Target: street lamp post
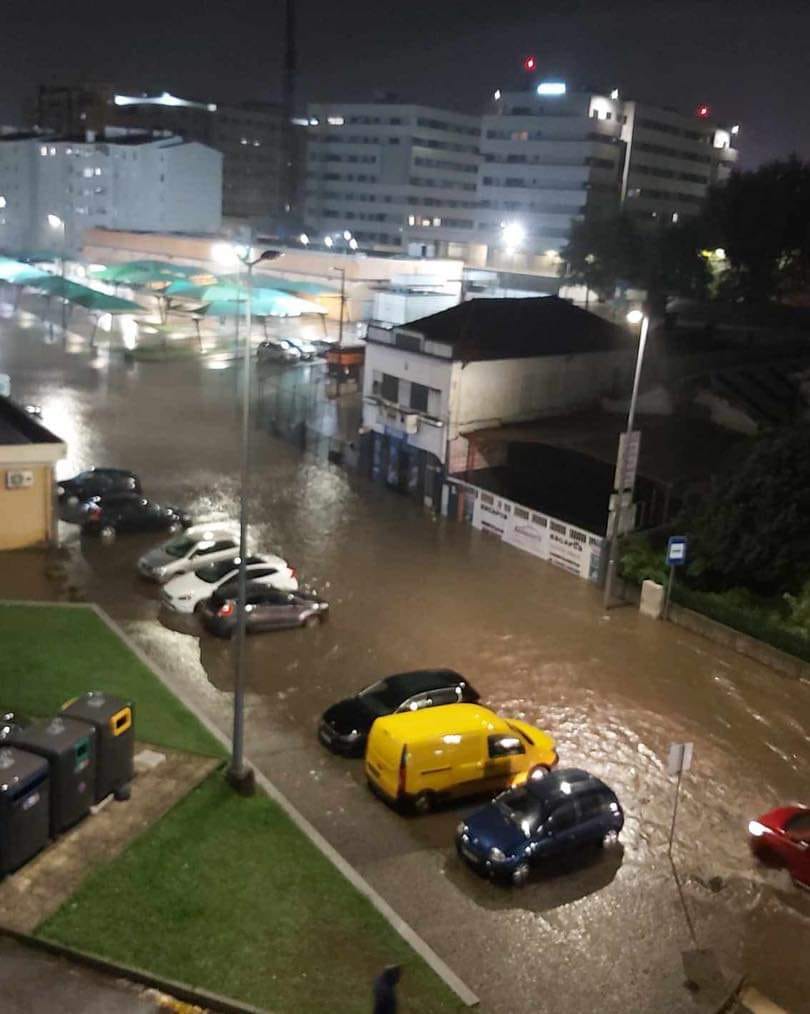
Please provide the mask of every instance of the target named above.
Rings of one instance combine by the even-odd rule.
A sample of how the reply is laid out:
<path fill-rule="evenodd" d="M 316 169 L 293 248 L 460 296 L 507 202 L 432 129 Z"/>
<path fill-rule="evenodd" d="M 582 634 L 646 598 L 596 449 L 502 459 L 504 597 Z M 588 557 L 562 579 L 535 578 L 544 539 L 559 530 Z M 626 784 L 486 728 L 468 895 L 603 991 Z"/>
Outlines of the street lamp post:
<path fill-rule="evenodd" d="M 335 267 L 331 270 L 340 273 L 341 278 L 340 299 L 339 334 L 338 337 L 338 348 L 342 350 L 343 346 L 344 319 L 345 303 L 345 279 L 346 271 L 345 267 Z"/>
<path fill-rule="evenodd" d="M 65 220 L 56 214 L 50 213 L 47 217 L 48 225 L 55 230 L 61 230 L 62 238 L 60 264 L 60 274 L 62 285 L 61 300 L 61 319 L 63 339 L 66 339 L 67 320 L 66 315 L 65 281 L 66 259 L 66 224 Z"/>
<path fill-rule="evenodd" d="M 619 522 L 624 510 L 624 482 L 626 457 L 630 443 L 636 413 L 638 394 L 649 326 L 649 316 L 640 310 L 628 312 L 627 319 L 630 324 L 641 324 L 639 338 L 632 391 L 624 440 L 620 442 L 616 471 L 618 488 L 614 491 L 615 503 L 609 514 L 607 537 L 608 560 L 604 586 L 603 605 L 605 609 L 609 608 L 611 602 L 617 566 L 617 558 L 619 542 Z M 634 482 L 630 485 L 631 502 Z"/>
<path fill-rule="evenodd" d="M 239 559 L 238 581 L 236 668 L 235 678 L 232 752 L 227 774 L 228 783 L 241 795 L 251 795 L 255 788 L 255 776 L 253 770 L 244 764 L 244 723 L 246 676 L 246 562 L 247 552 L 249 457 L 251 361 L 252 291 L 253 268 L 261 261 L 274 260 L 282 255 L 282 251 L 266 250 L 253 259 L 250 245 L 241 253 L 237 247 L 229 247 L 231 260 L 236 259 L 238 268 L 237 283 L 239 288 L 241 268 L 245 267 L 247 276 L 246 297 L 246 321 L 243 356 L 243 377 L 240 462 Z M 227 250 L 220 247 L 219 253 L 220 260 L 228 256 Z M 239 304 L 237 299 L 237 322 L 239 318 Z"/>

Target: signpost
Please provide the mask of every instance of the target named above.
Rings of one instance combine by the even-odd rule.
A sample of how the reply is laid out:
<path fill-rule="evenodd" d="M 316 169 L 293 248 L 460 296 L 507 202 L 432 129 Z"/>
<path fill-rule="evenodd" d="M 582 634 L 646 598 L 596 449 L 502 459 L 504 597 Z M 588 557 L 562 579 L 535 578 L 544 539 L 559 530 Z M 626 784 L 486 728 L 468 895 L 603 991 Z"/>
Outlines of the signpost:
<path fill-rule="evenodd" d="M 671 857 L 682 777 L 684 772 L 690 770 L 692 764 L 694 743 L 673 743 L 670 747 L 667 764 L 667 771 L 670 776 L 677 775 L 676 791 L 668 847 L 668 853 Z"/>
<path fill-rule="evenodd" d="M 668 618 L 672 590 L 674 579 L 675 568 L 686 564 L 687 546 L 687 539 L 683 536 L 671 536 L 668 541 L 666 559 L 667 564 L 670 568 L 663 614 L 664 619 Z"/>

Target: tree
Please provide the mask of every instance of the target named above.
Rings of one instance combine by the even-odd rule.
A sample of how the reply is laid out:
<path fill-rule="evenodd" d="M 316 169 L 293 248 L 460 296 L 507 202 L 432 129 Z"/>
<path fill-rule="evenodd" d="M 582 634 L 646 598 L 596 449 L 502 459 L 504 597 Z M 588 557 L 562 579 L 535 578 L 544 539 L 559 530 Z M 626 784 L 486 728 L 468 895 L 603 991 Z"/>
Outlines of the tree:
<path fill-rule="evenodd" d="M 629 216 L 620 213 L 607 216 L 590 215 L 572 224 L 569 241 L 561 253 L 562 262 L 561 272 L 569 282 L 586 286 L 602 299 L 613 298 L 617 285 L 622 281 L 634 285 L 642 270 L 642 251 L 637 231 Z"/>
<path fill-rule="evenodd" d="M 778 300 L 787 298 L 805 287 L 810 276 L 810 164 L 804 163 L 794 156 L 786 161 L 776 161 L 751 172 L 734 172 L 726 182 L 710 190 L 704 218 L 710 247 L 724 249 L 729 266 L 729 282 L 734 293 L 750 301 Z"/>
<path fill-rule="evenodd" d="M 709 496 L 678 521 L 690 537 L 690 555 L 694 561 L 689 570 L 690 575 L 707 587 L 717 589 L 742 586 L 761 593 L 770 594 L 797 590 L 810 574 L 810 426 L 803 425 L 773 433 L 757 440 L 744 460 L 717 483 Z"/>

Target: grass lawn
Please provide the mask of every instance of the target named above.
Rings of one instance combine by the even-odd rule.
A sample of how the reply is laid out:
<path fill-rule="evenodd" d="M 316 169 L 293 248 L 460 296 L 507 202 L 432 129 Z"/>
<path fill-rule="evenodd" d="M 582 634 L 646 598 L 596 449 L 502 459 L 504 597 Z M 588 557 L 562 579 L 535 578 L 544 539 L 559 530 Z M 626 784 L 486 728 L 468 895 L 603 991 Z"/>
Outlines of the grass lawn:
<path fill-rule="evenodd" d="M 153 675 L 91 610 L 56 606 L 0 605 L 0 646 L 3 652 L 0 667 L 0 710 L 14 710 L 31 716 L 48 717 L 56 713 L 67 700 L 89 690 L 97 689 L 132 700 L 135 706 L 136 733 L 139 739 L 161 746 L 213 756 L 224 756 L 221 746 L 197 720 Z"/>
<path fill-rule="evenodd" d="M 280 1012 L 356 1012 L 366 1014 L 371 1008 L 371 982 L 385 964 L 402 963 L 405 968 L 400 988 L 401 1010 L 411 1012 L 460 1011 L 459 1001 L 359 893 L 345 880 L 267 797 L 238 798 L 215 773 L 118 858 L 90 875 L 75 896 L 37 930 L 44 937 Z"/>

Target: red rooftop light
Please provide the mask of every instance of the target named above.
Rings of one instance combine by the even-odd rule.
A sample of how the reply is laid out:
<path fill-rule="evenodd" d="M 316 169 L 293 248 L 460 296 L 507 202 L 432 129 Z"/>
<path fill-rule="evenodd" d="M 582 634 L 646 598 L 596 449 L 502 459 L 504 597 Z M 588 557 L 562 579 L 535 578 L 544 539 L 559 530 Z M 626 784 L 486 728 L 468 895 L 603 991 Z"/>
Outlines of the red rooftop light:
<path fill-rule="evenodd" d="M 522 64 L 525 71 L 530 72 L 534 71 L 537 65 L 536 58 L 532 55 L 525 57 Z"/>
<path fill-rule="evenodd" d="M 702 104 L 697 107 L 696 112 L 697 116 L 701 118 L 707 118 L 710 114 L 710 108 L 707 104 Z"/>

